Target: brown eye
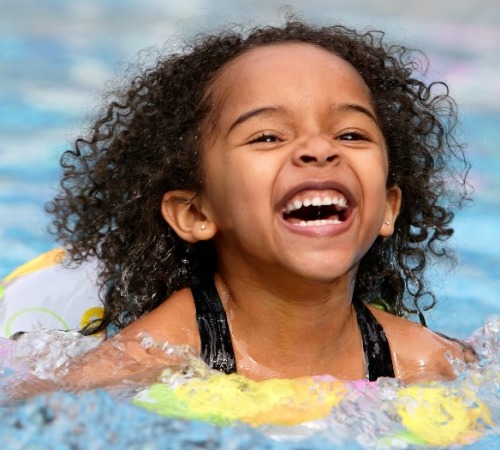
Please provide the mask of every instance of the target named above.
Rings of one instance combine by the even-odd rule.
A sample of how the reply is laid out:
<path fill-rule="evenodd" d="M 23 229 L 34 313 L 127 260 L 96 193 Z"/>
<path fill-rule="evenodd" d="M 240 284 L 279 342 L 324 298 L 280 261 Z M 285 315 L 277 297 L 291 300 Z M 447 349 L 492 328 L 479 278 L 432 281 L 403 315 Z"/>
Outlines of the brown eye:
<path fill-rule="evenodd" d="M 274 143 L 279 142 L 279 138 L 275 135 L 271 134 L 266 134 L 264 133 L 262 134 L 256 138 L 250 141 L 251 145 L 253 143 Z"/>
<path fill-rule="evenodd" d="M 369 140 L 369 138 L 366 134 L 356 131 L 351 131 L 349 132 L 344 133 L 338 138 L 341 140 L 352 141 Z"/>

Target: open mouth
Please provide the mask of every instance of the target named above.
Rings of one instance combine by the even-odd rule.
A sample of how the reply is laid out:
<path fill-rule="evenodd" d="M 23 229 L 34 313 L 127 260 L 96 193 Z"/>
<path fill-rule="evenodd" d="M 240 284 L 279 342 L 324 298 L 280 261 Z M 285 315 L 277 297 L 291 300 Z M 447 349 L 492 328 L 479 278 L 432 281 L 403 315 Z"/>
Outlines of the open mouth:
<path fill-rule="evenodd" d="M 305 195 L 297 196 L 288 201 L 282 209 L 282 213 L 283 219 L 295 225 L 304 226 L 319 226 L 339 224 L 343 222 L 348 218 L 349 210 L 347 199 L 342 194 L 338 193 L 331 195 L 323 193 L 316 193 L 312 195 Z"/>

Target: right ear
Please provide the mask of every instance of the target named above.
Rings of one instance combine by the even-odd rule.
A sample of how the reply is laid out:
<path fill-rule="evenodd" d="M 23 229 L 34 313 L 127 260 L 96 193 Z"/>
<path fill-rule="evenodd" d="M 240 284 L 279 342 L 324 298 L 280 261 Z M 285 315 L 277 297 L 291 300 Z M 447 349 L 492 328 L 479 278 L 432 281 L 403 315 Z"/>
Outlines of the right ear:
<path fill-rule="evenodd" d="M 166 193 L 163 197 L 161 207 L 162 216 L 179 237 L 187 242 L 192 243 L 213 238 L 217 231 L 217 226 L 201 212 L 199 198 L 195 192 L 186 190 L 173 190 Z"/>

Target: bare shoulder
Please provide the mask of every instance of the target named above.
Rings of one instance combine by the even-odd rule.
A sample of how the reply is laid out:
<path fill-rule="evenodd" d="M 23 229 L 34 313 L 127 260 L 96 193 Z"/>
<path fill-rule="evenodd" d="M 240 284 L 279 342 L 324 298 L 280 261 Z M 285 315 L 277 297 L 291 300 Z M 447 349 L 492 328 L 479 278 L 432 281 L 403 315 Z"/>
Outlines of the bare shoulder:
<path fill-rule="evenodd" d="M 148 334 L 156 340 L 166 342 L 177 345 L 188 345 L 199 351 L 200 346 L 198 328 L 196 322 L 196 314 L 192 295 L 190 289 L 186 288 L 175 293 L 167 299 L 160 305 L 152 311 L 137 320 L 124 329 L 120 334 L 123 337 L 129 337 L 136 336 L 139 332 L 144 332 Z"/>
<path fill-rule="evenodd" d="M 154 310 L 132 323 L 111 339 L 104 341 L 93 351 L 88 353 L 82 358 L 75 361 L 73 367 L 61 380 L 62 385 L 65 389 L 76 390 L 112 385 L 124 381 L 146 383 L 155 381 L 165 368 L 183 364 L 184 360 L 166 353 L 158 346 L 145 347 L 141 344 L 139 336 L 141 332 L 148 333 L 154 340 L 164 343 L 179 345 L 188 345 L 194 349 L 193 354 L 199 354 L 199 337 L 195 331 L 196 323 L 194 303 L 189 289 L 185 289 L 174 294 Z"/>
<path fill-rule="evenodd" d="M 377 319 L 384 329 L 390 345 L 396 377 L 408 383 L 423 381 L 451 379 L 455 377 L 449 358 L 457 358 L 467 361 L 473 360 L 474 356 L 472 352 L 459 342 L 445 337 L 429 330 L 421 325 L 374 308 L 370 308 Z"/>

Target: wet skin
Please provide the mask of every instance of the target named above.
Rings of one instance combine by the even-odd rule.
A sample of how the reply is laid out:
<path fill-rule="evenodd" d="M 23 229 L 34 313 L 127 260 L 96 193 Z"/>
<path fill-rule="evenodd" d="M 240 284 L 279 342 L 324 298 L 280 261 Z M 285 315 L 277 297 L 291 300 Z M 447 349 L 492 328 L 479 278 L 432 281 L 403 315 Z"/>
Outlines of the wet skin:
<path fill-rule="evenodd" d="M 390 238 L 402 196 L 397 186 L 386 186 L 388 167 L 386 144 L 379 126 L 368 88 L 352 66 L 337 56 L 315 46 L 299 43 L 269 45 L 251 50 L 227 64 L 214 82 L 209 94 L 214 106 L 203 137 L 204 190 L 193 200 L 193 192 L 173 191 L 166 194 L 162 206 L 163 216 L 181 238 L 189 242 L 213 239 L 219 262 L 216 284 L 228 316 L 239 372 L 253 379 L 328 374 L 344 379 L 364 379 L 365 372 L 361 339 L 351 304 L 354 281 L 359 263 L 377 237 Z M 453 357 L 463 357 L 462 347 L 406 320 L 372 309 L 388 336 L 396 375 L 407 382 L 454 377 L 445 356 L 447 350 Z M 191 291 L 186 289 L 176 293 L 156 309 L 121 332 L 124 350 L 149 366 L 157 356 L 147 355 L 135 345 L 135 335 L 145 331 L 156 339 L 174 344 L 188 344 L 199 354 L 200 344 Z M 93 356 L 86 361 L 92 367 Z"/>

